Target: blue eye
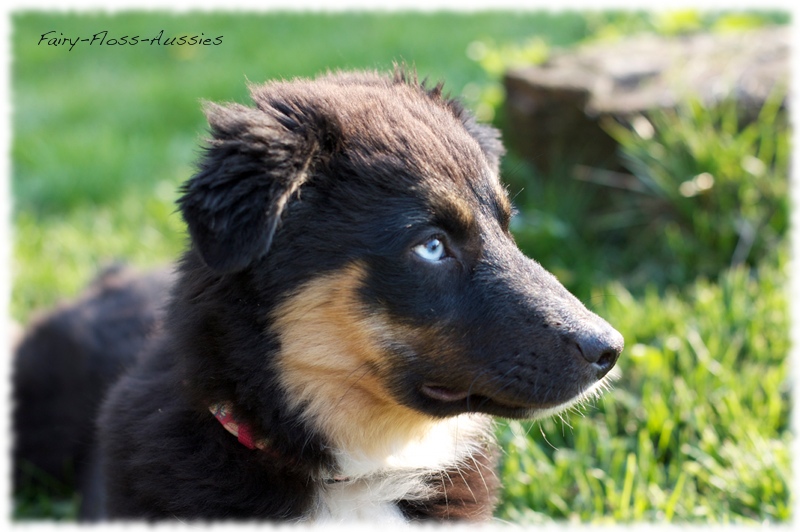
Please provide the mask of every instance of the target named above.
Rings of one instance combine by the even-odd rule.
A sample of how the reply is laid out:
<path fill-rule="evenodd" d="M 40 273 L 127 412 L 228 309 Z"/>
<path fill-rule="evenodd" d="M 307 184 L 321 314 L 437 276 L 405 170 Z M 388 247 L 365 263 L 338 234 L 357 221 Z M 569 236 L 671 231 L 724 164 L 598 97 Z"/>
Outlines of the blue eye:
<path fill-rule="evenodd" d="M 428 261 L 435 262 L 441 260 L 445 255 L 445 245 L 437 238 L 432 238 L 425 243 L 414 247 L 413 250 L 419 257 Z"/>

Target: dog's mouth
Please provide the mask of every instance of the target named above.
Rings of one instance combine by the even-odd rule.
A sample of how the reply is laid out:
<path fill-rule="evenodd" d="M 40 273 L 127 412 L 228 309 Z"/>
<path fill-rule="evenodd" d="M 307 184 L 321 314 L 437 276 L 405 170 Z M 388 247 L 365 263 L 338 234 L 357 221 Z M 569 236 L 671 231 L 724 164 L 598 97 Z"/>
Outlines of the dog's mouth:
<path fill-rule="evenodd" d="M 479 412 L 509 419 L 536 419 L 557 413 L 587 397 L 597 396 L 602 389 L 608 385 L 601 382 L 597 382 L 587 388 L 549 402 L 534 401 L 524 402 L 502 398 L 492 395 L 474 393 L 433 383 L 423 384 L 419 389 L 419 394 L 427 403 L 425 410 L 438 415 L 454 415 L 470 412 Z"/>
<path fill-rule="evenodd" d="M 484 395 L 471 393 L 467 391 L 455 389 L 437 384 L 423 384 L 420 389 L 422 395 L 439 403 L 446 407 L 458 409 L 464 411 L 479 411 L 506 417 L 530 417 L 532 411 L 542 409 L 551 408 L 556 405 L 535 405 L 509 402 Z"/>
<path fill-rule="evenodd" d="M 437 385 L 423 385 L 421 389 L 423 394 L 432 399 L 443 402 L 448 403 L 456 402 L 464 400 L 469 397 L 469 393 L 465 391 L 460 391 Z"/>

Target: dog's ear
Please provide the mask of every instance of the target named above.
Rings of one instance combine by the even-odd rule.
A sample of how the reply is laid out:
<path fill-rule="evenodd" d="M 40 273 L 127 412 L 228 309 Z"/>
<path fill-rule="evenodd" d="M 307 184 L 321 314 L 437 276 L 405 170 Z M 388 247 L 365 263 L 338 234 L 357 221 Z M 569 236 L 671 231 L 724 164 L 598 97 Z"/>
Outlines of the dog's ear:
<path fill-rule="evenodd" d="M 226 105 L 206 104 L 205 109 L 212 135 L 196 174 L 184 186 L 178 203 L 195 248 L 209 267 L 223 273 L 241 270 L 267 253 L 285 206 L 309 175 L 310 168 L 320 148 L 319 139 L 331 134 L 320 132 L 323 127 L 318 116 L 303 116 L 300 112 L 289 113 L 290 109 L 256 109 L 236 104 Z"/>
<path fill-rule="evenodd" d="M 478 143 L 483 151 L 491 168 L 496 175 L 499 175 L 500 169 L 500 161 L 502 157 L 506 152 L 501 140 L 501 134 L 499 130 L 489 125 L 477 122 L 473 115 L 468 112 L 460 116 L 465 128 Z"/>

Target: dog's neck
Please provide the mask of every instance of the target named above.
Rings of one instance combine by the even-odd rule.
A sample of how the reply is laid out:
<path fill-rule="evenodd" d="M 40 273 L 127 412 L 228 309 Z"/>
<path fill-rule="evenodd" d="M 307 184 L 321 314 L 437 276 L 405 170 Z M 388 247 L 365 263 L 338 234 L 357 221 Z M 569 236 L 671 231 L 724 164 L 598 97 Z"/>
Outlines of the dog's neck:
<path fill-rule="evenodd" d="M 427 431 L 422 435 L 393 442 L 385 454 L 381 455 L 367 454 L 360 450 L 342 449 L 335 449 L 333 453 L 339 470 L 348 473 L 347 477 L 336 475 L 335 480 L 352 477 L 358 478 L 400 470 L 418 470 L 433 471 L 453 466 L 476 451 L 476 443 L 486 442 L 491 424 L 485 416 L 465 414 L 461 416 L 440 420 L 431 424 Z M 268 438 L 256 438 L 252 427 L 235 416 L 231 403 L 217 403 L 209 406 L 209 411 L 231 435 L 235 436 L 240 443 L 250 449 L 257 450 L 285 460 L 274 448 Z"/>
<path fill-rule="evenodd" d="M 406 520 L 397 504 L 398 500 L 422 500 L 435 495 L 427 481 L 434 475 L 448 475 L 447 470 L 456 471 L 465 465 L 471 467 L 476 455 L 485 451 L 485 443 L 491 439 L 492 422 L 486 416 L 467 414 L 461 416 L 440 420 L 432 424 L 424 435 L 394 442 L 389 453 L 379 456 L 358 450 L 333 449 L 336 466 L 334 472 L 321 472 L 315 507 L 306 519 L 318 522 L 340 522 L 354 520 L 380 520 L 387 523 L 401 523 Z M 232 405 L 228 403 L 217 403 L 208 408 L 220 424 L 244 446 L 257 452 L 266 453 L 279 463 L 290 463 L 292 459 L 281 455 L 267 438 L 256 438 L 251 427 L 234 416 Z"/>
<path fill-rule="evenodd" d="M 257 450 L 271 457 L 274 461 L 291 464 L 295 459 L 286 456 L 277 451 L 268 438 L 256 438 L 252 427 L 239 419 L 234 415 L 232 405 L 226 402 L 213 404 L 208 408 L 212 414 L 220 423 L 227 432 L 236 437 L 239 443 L 252 450 Z M 327 483 L 347 482 L 351 479 L 342 475 L 330 474 L 323 476 L 323 480 Z"/>

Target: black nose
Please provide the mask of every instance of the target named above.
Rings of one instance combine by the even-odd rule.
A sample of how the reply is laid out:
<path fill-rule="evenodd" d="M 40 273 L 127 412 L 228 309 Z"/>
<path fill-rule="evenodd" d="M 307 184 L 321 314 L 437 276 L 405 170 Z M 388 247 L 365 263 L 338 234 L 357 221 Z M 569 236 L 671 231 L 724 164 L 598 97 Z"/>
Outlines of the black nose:
<path fill-rule="evenodd" d="M 594 324 L 586 327 L 574 336 L 575 345 L 582 358 L 595 367 L 597 371 L 597 379 L 601 378 L 609 372 L 616 362 L 624 346 L 624 340 L 621 334 L 604 322 L 600 324 Z"/>

